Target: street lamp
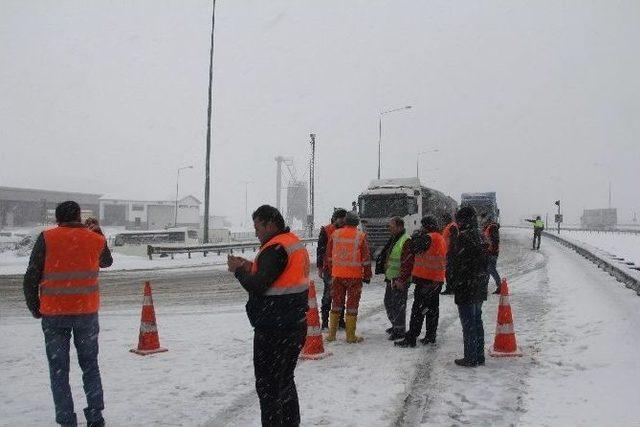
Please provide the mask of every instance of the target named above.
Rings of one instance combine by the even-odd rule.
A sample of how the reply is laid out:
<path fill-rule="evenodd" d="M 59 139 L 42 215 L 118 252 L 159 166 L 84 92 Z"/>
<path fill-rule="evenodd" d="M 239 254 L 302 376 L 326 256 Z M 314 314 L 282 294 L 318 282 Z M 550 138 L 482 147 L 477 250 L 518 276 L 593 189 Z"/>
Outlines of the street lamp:
<path fill-rule="evenodd" d="M 192 165 L 189 166 L 181 167 L 177 169 L 176 189 L 175 206 L 175 208 L 174 227 L 177 227 L 178 205 L 178 199 L 179 181 L 180 171 L 186 169 L 193 169 Z"/>
<path fill-rule="evenodd" d="M 419 180 L 419 160 L 420 156 L 424 154 L 431 153 L 439 152 L 439 149 L 434 149 L 432 150 L 424 151 L 417 153 L 416 162 L 416 176 Z"/>
<path fill-rule="evenodd" d="M 379 113 L 379 130 L 378 153 L 378 170 L 377 177 L 379 181 L 381 173 L 381 148 L 382 126 L 382 119 L 383 115 L 398 111 L 411 109 L 412 108 L 411 104 L 406 106 L 397 108 L 385 111 Z"/>

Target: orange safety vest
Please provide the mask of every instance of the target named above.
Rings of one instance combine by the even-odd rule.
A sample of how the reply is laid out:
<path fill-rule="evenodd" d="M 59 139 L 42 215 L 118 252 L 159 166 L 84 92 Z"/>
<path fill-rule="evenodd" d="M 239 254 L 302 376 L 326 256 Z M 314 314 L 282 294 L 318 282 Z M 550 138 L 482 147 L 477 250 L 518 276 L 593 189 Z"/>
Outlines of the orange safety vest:
<path fill-rule="evenodd" d="M 44 315 L 74 315 L 95 313 L 99 310 L 100 300 L 98 281 L 99 264 L 100 256 L 105 246 L 105 237 L 83 227 L 68 227 L 60 226 L 43 232 L 45 244 L 45 259 L 43 276 L 39 287 L 40 297 L 40 312 Z"/>
<path fill-rule="evenodd" d="M 415 255 L 412 275 L 414 277 L 440 282 L 445 282 L 446 260 L 446 255 L 447 249 L 444 237 L 437 232 L 429 233 L 431 239 L 431 243 L 428 250 Z"/>
<path fill-rule="evenodd" d="M 455 226 L 456 227 L 458 227 L 456 222 L 453 222 L 453 221 L 448 224 L 445 227 L 442 233 L 443 238 L 444 237 L 447 250 L 449 249 L 450 243 L 451 228 Z"/>
<path fill-rule="evenodd" d="M 331 273 L 332 277 L 363 279 L 363 267 L 372 264 L 367 253 L 363 259 L 360 248 L 366 237 L 364 233 L 351 226 L 347 226 L 338 229 L 333 233 L 332 238 L 333 243 L 331 264 L 332 268 Z"/>
<path fill-rule="evenodd" d="M 485 240 L 488 244 L 488 252 L 491 254 L 495 253 L 496 248 L 494 246 L 492 242 L 491 235 L 491 228 L 496 226 L 495 225 L 494 223 L 490 223 L 484 228 L 483 232 Z"/>
<path fill-rule="evenodd" d="M 323 227 L 327 235 L 327 239 L 331 237 L 331 236 L 337 229 L 334 224 L 331 223 Z"/>
<path fill-rule="evenodd" d="M 271 246 L 280 245 L 284 248 L 288 256 L 287 264 L 283 272 L 273 284 L 266 291 L 263 295 L 272 296 L 295 294 L 308 291 L 309 282 L 309 270 L 310 262 L 308 253 L 305 246 L 294 233 L 289 232 L 276 235 L 260 248 L 260 250 L 256 256 L 257 260 L 262 251 Z M 254 275 L 257 271 L 257 263 L 253 261 L 251 271 Z"/>

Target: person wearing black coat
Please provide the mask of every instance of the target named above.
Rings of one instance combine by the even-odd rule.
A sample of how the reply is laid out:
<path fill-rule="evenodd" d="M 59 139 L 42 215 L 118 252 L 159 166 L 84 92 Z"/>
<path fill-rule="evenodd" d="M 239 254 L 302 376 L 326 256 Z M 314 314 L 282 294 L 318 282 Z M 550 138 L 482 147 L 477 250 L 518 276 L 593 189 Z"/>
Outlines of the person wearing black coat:
<path fill-rule="evenodd" d="M 484 331 L 482 319 L 482 304 L 487 298 L 488 275 L 487 270 L 487 246 L 482 237 L 478 228 L 478 222 L 475 210 L 471 207 L 463 207 L 456 213 L 456 220 L 460 229 L 458 237 L 450 248 L 449 274 L 455 303 L 458 307 L 459 315 L 463 332 L 464 358 L 454 360 L 457 365 L 471 367 L 484 364 Z"/>

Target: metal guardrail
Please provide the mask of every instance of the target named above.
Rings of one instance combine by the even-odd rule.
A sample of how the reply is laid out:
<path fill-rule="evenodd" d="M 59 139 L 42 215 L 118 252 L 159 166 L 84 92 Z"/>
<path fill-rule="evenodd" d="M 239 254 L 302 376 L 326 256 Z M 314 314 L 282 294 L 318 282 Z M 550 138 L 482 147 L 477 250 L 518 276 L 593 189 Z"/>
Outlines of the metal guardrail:
<path fill-rule="evenodd" d="M 611 233 L 636 234 L 640 234 L 640 230 L 630 229 L 593 229 L 579 228 L 561 227 L 561 232 L 582 231 L 593 233 L 604 233 L 602 234 Z M 515 225 L 505 224 L 500 227 L 513 228 L 528 229 L 533 230 L 533 227 L 530 225 Z M 557 234 L 557 227 L 552 227 L 550 228 L 545 228 L 545 232 L 551 233 L 552 232 Z"/>
<path fill-rule="evenodd" d="M 243 253 L 247 250 L 252 250 L 255 252 L 261 245 L 259 241 L 250 241 L 252 242 L 231 243 L 213 244 L 194 246 L 167 247 L 147 245 L 147 254 L 150 260 L 152 260 L 154 255 L 164 256 L 170 255 L 173 260 L 175 254 L 180 254 L 187 253 L 190 259 L 192 253 L 202 253 L 206 257 L 209 252 L 219 255 L 222 253 L 233 253 L 235 250 Z M 305 238 L 300 240 L 304 245 L 316 243 L 318 239 L 316 238 Z"/>
<path fill-rule="evenodd" d="M 574 250 L 579 254 L 596 264 L 600 268 L 608 273 L 619 281 L 625 284 L 629 288 L 635 290 L 638 295 L 640 295 L 640 280 L 622 269 L 622 268 L 579 245 L 569 241 L 555 234 L 546 231 L 542 233 L 547 237 L 552 239 Z"/>

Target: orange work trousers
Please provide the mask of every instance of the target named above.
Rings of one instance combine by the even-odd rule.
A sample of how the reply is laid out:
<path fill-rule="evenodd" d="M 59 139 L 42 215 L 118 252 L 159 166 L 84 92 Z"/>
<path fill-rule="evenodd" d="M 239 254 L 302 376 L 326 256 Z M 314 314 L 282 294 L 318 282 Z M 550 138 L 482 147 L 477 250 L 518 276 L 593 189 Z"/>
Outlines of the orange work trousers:
<path fill-rule="evenodd" d="M 332 278 L 331 293 L 332 300 L 331 311 L 339 314 L 345 307 L 345 297 L 346 299 L 346 314 L 357 315 L 362 289 L 362 279 L 344 278 Z"/>

